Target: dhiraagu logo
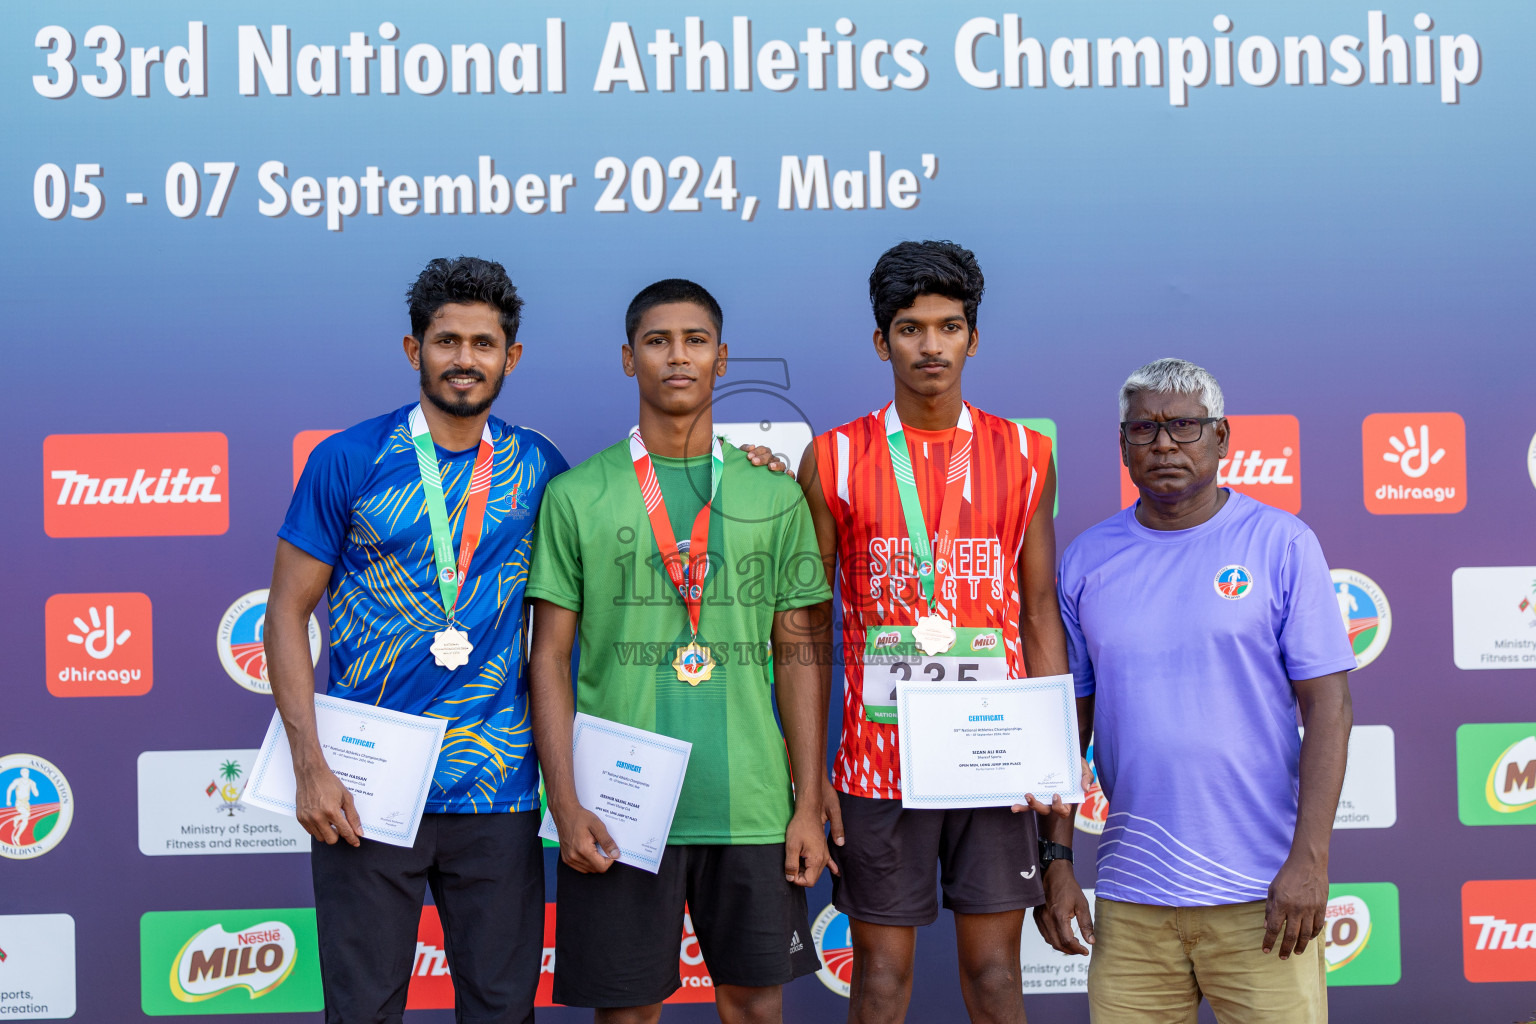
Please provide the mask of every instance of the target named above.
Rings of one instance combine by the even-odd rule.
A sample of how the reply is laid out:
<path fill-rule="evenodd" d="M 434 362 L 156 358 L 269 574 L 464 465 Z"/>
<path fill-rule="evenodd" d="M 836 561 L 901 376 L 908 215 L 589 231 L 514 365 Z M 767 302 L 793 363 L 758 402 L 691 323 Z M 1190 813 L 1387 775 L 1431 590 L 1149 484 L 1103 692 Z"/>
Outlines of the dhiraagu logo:
<path fill-rule="evenodd" d="M 1358 883 L 1330 886 L 1323 931 L 1316 941 L 1322 941 L 1328 986 L 1395 985 L 1401 979 L 1401 968 L 1398 889 L 1391 883 Z"/>
<path fill-rule="evenodd" d="M 150 912 L 141 917 L 141 1006 L 148 1015 L 234 1014 L 299 1012 L 323 1009 L 314 909 L 307 908 L 222 911 Z"/>
<path fill-rule="evenodd" d="M 1458 807 L 1461 823 L 1468 825 L 1512 825 L 1536 823 L 1536 722 L 1520 723 L 1474 723 L 1461 725 L 1457 731 Z"/>

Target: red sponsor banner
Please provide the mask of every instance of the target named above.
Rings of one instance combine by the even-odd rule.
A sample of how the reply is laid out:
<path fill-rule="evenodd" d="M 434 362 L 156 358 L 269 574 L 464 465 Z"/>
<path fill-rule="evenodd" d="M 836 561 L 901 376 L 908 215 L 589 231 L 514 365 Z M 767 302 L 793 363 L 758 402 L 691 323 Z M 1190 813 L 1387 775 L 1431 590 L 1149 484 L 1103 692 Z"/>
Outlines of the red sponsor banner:
<path fill-rule="evenodd" d="M 1464 883 L 1461 892 L 1464 962 L 1464 975 L 1470 982 L 1505 982 L 1536 981 L 1536 879 L 1517 880 L 1475 880 Z"/>
<path fill-rule="evenodd" d="M 335 430 L 304 430 L 296 434 L 293 440 L 292 450 L 293 462 L 293 481 L 295 488 L 310 455 L 320 442 L 339 431 Z"/>
<path fill-rule="evenodd" d="M 406 1009 L 451 1009 L 454 1005 L 454 994 L 438 908 L 427 904 L 423 909 L 407 999 Z M 665 1003 L 714 1002 L 713 982 L 705 966 L 690 916 L 685 912 L 679 955 L 679 971 L 683 984 Z M 543 950 L 535 1007 L 549 1007 L 557 1005 L 552 998 L 555 952 L 556 903 L 545 903 Z"/>
<path fill-rule="evenodd" d="M 135 696 L 150 692 L 153 682 L 153 651 L 152 606 L 148 596 L 141 593 L 96 593 L 88 594 L 54 594 L 45 604 L 45 648 L 46 684 L 49 692 L 58 697 Z"/>
<path fill-rule="evenodd" d="M 225 534 L 229 526 L 228 443 L 224 433 L 197 433 L 48 435 L 43 442 L 44 530 L 49 536 L 62 538 L 197 535 Z"/>
<path fill-rule="evenodd" d="M 1301 484 L 1299 422 L 1293 415 L 1233 415 L 1227 417 L 1231 432 L 1228 457 L 1220 461 L 1218 469 L 1218 484 L 1294 514 L 1301 510 Z M 1130 506 L 1137 500 L 1139 493 L 1123 464 L 1119 472 L 1122 508 Z"/>

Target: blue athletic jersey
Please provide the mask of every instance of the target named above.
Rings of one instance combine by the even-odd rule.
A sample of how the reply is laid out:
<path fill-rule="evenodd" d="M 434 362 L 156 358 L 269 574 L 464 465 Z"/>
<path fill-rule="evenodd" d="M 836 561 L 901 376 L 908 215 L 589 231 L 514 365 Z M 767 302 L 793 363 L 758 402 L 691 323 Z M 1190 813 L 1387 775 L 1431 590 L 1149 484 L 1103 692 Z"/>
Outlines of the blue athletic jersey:
<path fill-rule="evenodd" d="M 445 720 L 448 727 L 425 810 L 429 812 L 484 813 L 538 808 L 538 773 L 533 751 L 524 651 L 523 604 L 539 504 L 548 480 L 568 467 L 558 450 L 541 433 L 489 418 L 495 463 L 482 536 L 460 591 L 455 619 L 475 647 L 466 666 L 451 672 L 437 665 L 429 647 L 446 622 L 434 565 L 430 523 L 408 421 L 415 403 L 328 437 L 311 453 L 278 536 L 333 567 L 327 596 L 330 622 L 329 695 Z M 468 485 L 478 445 L 458 453 L 437 448 L 456 557 L 462 535 Z"/>

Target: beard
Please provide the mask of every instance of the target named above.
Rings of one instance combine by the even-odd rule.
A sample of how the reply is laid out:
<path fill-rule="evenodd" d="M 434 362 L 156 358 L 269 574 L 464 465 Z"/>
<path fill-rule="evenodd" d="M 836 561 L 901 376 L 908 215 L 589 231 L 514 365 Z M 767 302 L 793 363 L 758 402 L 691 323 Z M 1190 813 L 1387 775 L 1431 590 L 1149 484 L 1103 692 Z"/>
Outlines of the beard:
<path fill-rule="evenodd" d="M 437 387 L 432 386 L 451 376 L 470 375 L 484 381 L 485 375 L 475 368 L 452 368 L 435 381 L 431 378 L 423 360 L 420 369 L 420 387 L 422 392 L 435 407 L 449 415 L 462 418 L 473 418 L 479 416 L 491 407 L 501 392 L 505 379 L 504 371 L 495 378 L 490 396 L 479 402 L 471 402 L 466 396 L 454 394 L 446 398 L 438 393 Z"/>

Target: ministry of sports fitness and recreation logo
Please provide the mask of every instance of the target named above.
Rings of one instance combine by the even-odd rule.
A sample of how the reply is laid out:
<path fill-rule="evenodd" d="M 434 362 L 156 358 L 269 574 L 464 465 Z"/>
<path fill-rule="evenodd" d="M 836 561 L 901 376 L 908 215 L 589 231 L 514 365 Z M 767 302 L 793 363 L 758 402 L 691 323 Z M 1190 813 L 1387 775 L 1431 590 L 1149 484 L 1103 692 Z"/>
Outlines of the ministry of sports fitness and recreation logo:
<path fill-rule="evenodd" d="M 147 912 L 140 920 L 141 1002 L 144 1013 L 152 1015 L 182 1015 L 313 1011 L 323 1008 L 314 909 L 292 909 L 168 912 Z"/>
<path fill-rule="evenodd" d="M 43 440 L 44 530 L 50 537 L 94 537 L 216 535 L 227 532 L 229 521 L 227 437 L 220 432 L 194 433 L 51 435 Z"/>
<path fill-rule="evenodd" d="M 1237 563 L 1222 567 L 1217 573 L 1214 580 L 1215 591 L 1224 599 L 1235 600 L 1245 597 L 1252 591 L 1253 577 L 1247 568 Z"/>
<path fill-rule="evenodd" d="M 221 662 L 231 679 L 251 692 L 270 694 L 271 689 L 263 643 L 268 589 L 250 591 L 238 599 L 227 609 L 219 623 L 216 643 Z M 318 664 L 322 641 L 318 622 L 312 613 L 307 621 L 312 664 Z"/>
<path fill-rule="evenodd" d="M 1340 614 L 1357 661 L 1357 669 L 1363 669 L 1377 658 L 1386 646 L 1391 634 L 1392 616 L 1390 605 L 1383 591 L 1371 578 L 1353 570 L 1334 568 L 1330 573 Z"/>
<path fill-rule="evenodd" d="M 45 641 L 46 683 L 49 692 L 58 697 L 107 696 L 138 696 L 150 691 L 153 681 L 152 607 L 150 599 L 141 593 L 99 593 L 91 594 L 54 594 L 45 603 Z"/>
<path fill-rule="evenodd" d="M 1375 514 L 1396 514 L 1455 513 L 1465 508 L 1467 487 L 1465 425 L 1459 413 L 1382 413 L 1366 416 L 1362 426 L 1364 502 L 1368 511 Z"/>
<path fill-rule="evenodd" d="M 829 903 L 819 914 L 812 925 L 811 936 L 821 964 L 816 975 L 828 989 L 846 998 L 850 995 L 853 958 L 849 918 Z"/>
<path fill-rule="evenodd" d="M 8 859 L 24 860 L 41 856 L 58 845 L 69 829 L 73 814 L 73 801 L 71 788 L 63 773 L 49 761 L 33 755 L 19 753 L 0 756 L 0 855 Z"/>

